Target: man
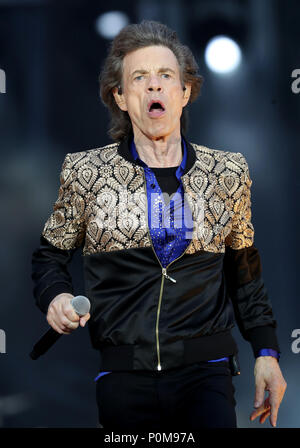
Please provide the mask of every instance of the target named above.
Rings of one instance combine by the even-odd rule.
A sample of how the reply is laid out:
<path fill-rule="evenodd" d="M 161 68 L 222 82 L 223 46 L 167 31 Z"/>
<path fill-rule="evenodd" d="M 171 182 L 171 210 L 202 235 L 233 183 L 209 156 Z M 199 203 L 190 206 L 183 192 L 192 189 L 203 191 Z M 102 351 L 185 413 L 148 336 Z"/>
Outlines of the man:
<path fill-rule="evenodd" d="M 250 416 L 252 420 L 259 416 L 262 424 L 270 415 L 271 425 L 276 426 L 278 409 L 286 387 L 278 362 L 280 352 L 275 331 L 276 323 L 263 281 L 259 254 L 254 245 L 254 230 L 251 222 L 250 177 L 247 162 L 242 154 L 211 149 L 189 142 L 184 135 L 184 108 L 198 96 L 202 82 L 197 65 L 189 49 L 180 43 L 175 32 L 158 22 L 144 21 L 140 24 L 126 26 L 114 40 L 100 76 L 100 91 L 102 99 L 111 112 L 112 124 L 110 134 L 116 143 L 99 148 L 66 155 L 62 168 L 59 194 L 52 214 L 44 226 L 40 246 L 33 254 L 34 295 L 41 310 L 47 314 L 47 321 L 58 333 L 67 334 L 88 321 L 92 344 L 101 354 L 100 373 L 96 385 L 100 424 L 106 429 L 163 430 L 167 428 L 196 430 L 205 427 L 236 427 L 235 400 L 230 365 L 238 351 L 230 331 L 234 324 L 234 315 L 243 337 L 250 342 L 255 356 L 255 409 Z M 91 302 L 91 313 L 79 319 L 70 305 L 73 292 L 71 279 L 66 267 L 76 249 L 83 245 L 86 294 Z M 270 395 L 264 400 L 265 389 Z"/>

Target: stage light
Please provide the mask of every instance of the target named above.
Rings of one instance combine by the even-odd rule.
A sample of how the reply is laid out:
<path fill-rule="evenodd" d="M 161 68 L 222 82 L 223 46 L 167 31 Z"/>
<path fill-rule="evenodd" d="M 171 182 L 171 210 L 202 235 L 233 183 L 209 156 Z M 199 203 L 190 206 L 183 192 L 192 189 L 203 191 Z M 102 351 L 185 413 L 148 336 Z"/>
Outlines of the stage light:
<path fill-rule="evenodd" d="M 129 23 L 129 19 L 127 15 L 120 11 L 111 11 L 102 14 L 98 17 L 95 24 L 96 30 L 101 36 L 107 39 L 113 39 L 119 32 L 119 31 Z"/>
<path fill-rule="evenodd" d="M 205 52 L 205 61 L 209 69 L 217 73 L 224 74 L 234 71 L 239 65 L 241 61 L 241 50 L 238 44 L 232 39 L 226 36 L 221 35 L 213 38 L 209 41 L 206 47 Z"/>

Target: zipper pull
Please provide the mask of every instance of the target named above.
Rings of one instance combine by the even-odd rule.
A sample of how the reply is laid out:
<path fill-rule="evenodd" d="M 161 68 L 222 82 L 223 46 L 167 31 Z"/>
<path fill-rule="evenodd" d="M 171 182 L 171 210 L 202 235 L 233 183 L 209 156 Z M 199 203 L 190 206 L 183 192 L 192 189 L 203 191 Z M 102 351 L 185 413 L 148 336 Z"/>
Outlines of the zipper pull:
<path fill-rule="evenodd" d="M 168 275 L 167 276 L 166 269 L 167 268 L 162 268 L 162 271 L 163 275 L 174 283 L 176 283 L 176 280 Z"/>

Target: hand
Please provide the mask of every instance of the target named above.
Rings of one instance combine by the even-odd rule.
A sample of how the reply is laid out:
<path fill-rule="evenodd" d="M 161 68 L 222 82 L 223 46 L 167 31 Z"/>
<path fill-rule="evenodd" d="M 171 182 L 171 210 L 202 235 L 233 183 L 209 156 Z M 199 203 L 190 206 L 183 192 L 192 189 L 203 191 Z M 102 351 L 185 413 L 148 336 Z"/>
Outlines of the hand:
<path fill-rule="evenodd" d="M 256 359 L 254 371 L 256 389 L 254 406 L 256 409 L 250 416 L 250 420 L 252 421 L 260 415 L 260 424 L 264 423 L 268 416 L 270 416 L 270 422 L 273 427 L 276 427 L 277 416 L 279 407 L 284 395 L 287 385 L 282 375 L 277 359 L 271 356 L 261 356 Z M 264 401 L 265 390 L 270 391 L 268 396 Z"/>
<path fill-rule="evenodd" d="M 69 334 L 79 326 L 79 323 L 83 328 L 90 317 L 89 313 L 81 317 L 78 316 L 74 310 L 73 306 L 71 304 L 71 300 L 74 296 L 68 293 L 63 293 L 58 295 L 53 299 L 48 308 L 47 316 L 47 320 L 50 326 L 57 332 L 61 334 Z"/>

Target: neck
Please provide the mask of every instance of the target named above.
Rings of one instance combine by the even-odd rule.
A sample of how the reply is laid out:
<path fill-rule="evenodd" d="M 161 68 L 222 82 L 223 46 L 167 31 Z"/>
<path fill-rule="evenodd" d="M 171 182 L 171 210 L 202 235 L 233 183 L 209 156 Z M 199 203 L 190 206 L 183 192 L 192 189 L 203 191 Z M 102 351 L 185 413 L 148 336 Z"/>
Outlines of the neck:
<path fill-rule="evenodd" d="M 183 156 L 181 142 L 181 136 L 180 131 L 175 134 L 168 136 L 156 137 L 150 138 L 140 132 L 134 132 L 134 142 L 140 159 L 150 167 L 157 168 L 172 167 L 180 165 Z"/>

